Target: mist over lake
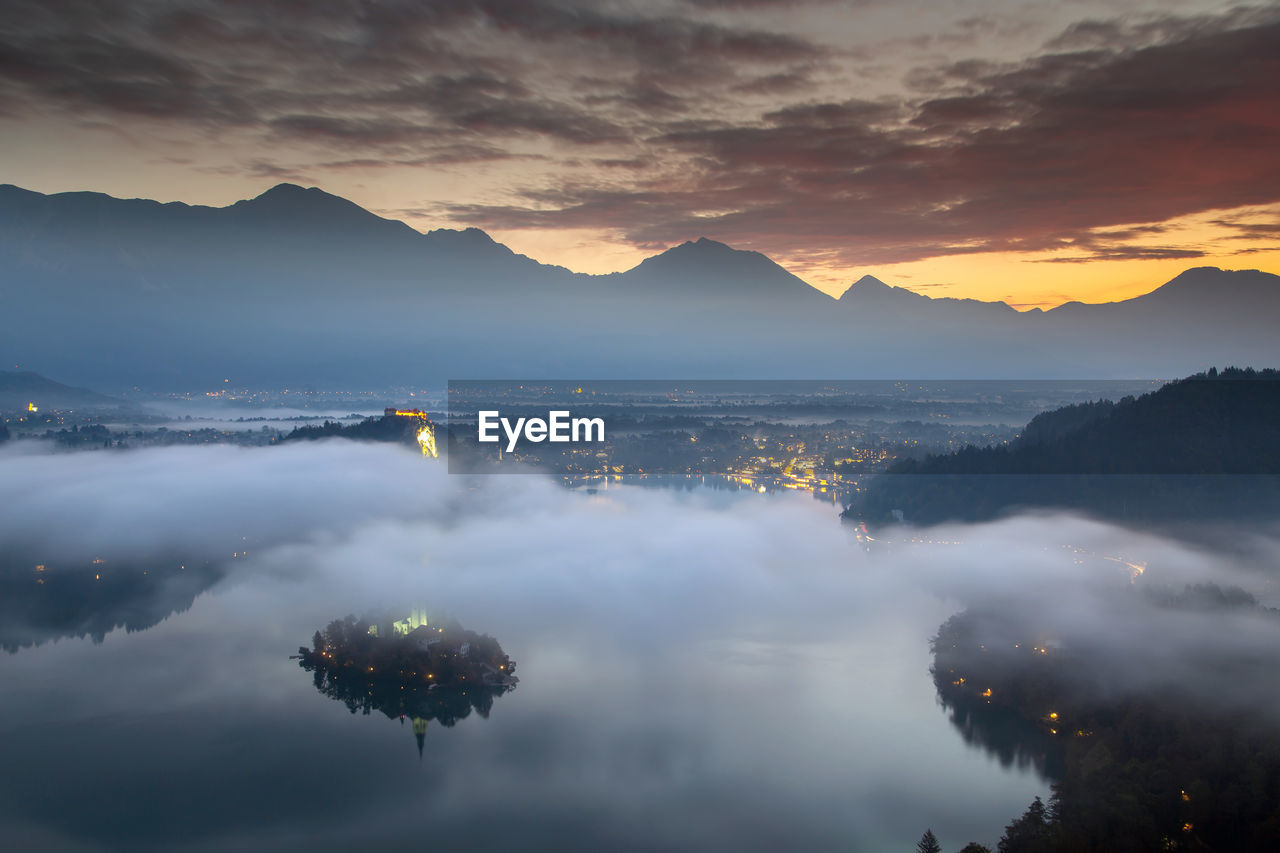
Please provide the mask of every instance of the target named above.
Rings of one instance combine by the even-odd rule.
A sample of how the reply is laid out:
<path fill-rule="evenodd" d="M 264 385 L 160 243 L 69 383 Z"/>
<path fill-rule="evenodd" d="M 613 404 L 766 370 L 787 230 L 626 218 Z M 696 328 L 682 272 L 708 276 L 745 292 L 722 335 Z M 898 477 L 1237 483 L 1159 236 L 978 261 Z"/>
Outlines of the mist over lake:
<path fill-rule="evenodd" d="M 6 554 L 47 554 L 46 578 L 86 560 L 98 579 L 159 559 L 218 566 L 217 578 L 193 595 L 170 579 L 147 592 L 153 604 L 176 588 L 175 612 L 145 630 L 126 630 L 134 601 L 101 599 L 123 626 L 95 639 L 70 626 L 28 625 L 30 642 L 0 658 L 7 699 L 0 708 L 4 766 L 22 769 L 3 781 L 6 846 L 57 849 L 339 848 L 368 843 L 402 845 L 427 835 L 444 846 L 649 849 L 884 848 L 909 846 L 927 824 L 948 844 L 998 837 L 1007 819 L 1049 788 L 1043 761 L 1029 749 L 1011 756 L 966 740 L 938 699 L 929 675 L 929 638 L 958 607 L 999 593 L 1008 607 L 1035 607 L 1054 597 L 1060 636 L 1099 630 L 1101 601 L 1204 646 L 1215 633 L 1187 634 L 1195 619 L 1122 604 L 1131 574 L 1105 557 L 1122 551 L 1175 581 L 1249 578 L 1275 544 L 1264 537 L 1251 556 L 1217 556 L 1180 544 L 1070 517 L 1035 517 L 936 531 L 934 542 L 868 549 L 827 505 L 801 496 L 619 487 L 592 496 L 531 476 L 452 477 L 403 447 L 330 441 L 281 448 L 174 448 L 91 455 L 3 453 L 0 470 L 28 508 L 0 522 Z M 408 723 L 377 712 L 357 715 L 320 693 L 290 655 L 330 621 L 350 613 L 430 607 L 498 640 L 519 667 L 518 687 L 451 726 L 428 723 L 420 759 Z M 1276 627 L 1262 623 L 1231 642 L 1275 643 Z M 31 566 L 9 563 L 5 571 L 39 589 Z M 1182 678 L 1174 654 L 1164 675 L 1148 670 L 1148 683 Z"/>
<path fill-rule="evenodd" d="M 113 3 L 6 0 L 0 41 L 0 853 L 478 850 L 735 853 L 1275 853 L 1280 832 L 1280 489 L 1280 1 L 1090 0 L 1069 3 L 783 0 L 357 0 L 127 0 Z"/>

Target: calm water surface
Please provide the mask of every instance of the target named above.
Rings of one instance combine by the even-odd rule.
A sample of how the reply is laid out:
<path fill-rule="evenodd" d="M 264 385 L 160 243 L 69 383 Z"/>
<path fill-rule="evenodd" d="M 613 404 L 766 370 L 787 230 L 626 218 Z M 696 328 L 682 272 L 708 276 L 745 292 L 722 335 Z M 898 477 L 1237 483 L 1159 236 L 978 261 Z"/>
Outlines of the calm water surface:
<path fill-rule="evenodd" d="M 513 544 L 502 573 L 470 574 L 462 583 L 446 558 L 425 554 L 406 585 L 405 574 L 371 567 L 342 541 L 274 551 L 269 559 L 240 561 L 184 609 L 145 631 L 111 631 L 100 644 L 73 636 L 0 655 L 0 849 L 297 849 L 748 850 L 907 850 L 931 826 L 949 850 L 975 839 L 993 845 L 1003 827 L 1048 785 L 1030 766 L 1007 765 L 966 741 L 937 701 L 929 673 L 928 637 L 958 605 L 927 596 L 877 601 L 891 586 L 858 583 L 857 573 L 891 573 L 891 567 L 873 565 L 850 538 L 848 560 L 792 585 L 781 556 L 764 555 L 775 574 L 751 573 L 737 586 L 733 571 L 702 572 L 670 564 L 668 551 L 653 553 L 648 576 L 610 577 L 597 552 L 552 579 L 536 574 L 542 558 Z M 323 625 L 371 602 L 450 611 L 469 629 L 493 635 L 518 664 L 519 686 L 496 700 L 486 720 L 475 712 L 450 727 L 429 723 L 420 755 L 410 723 L 376 713 L 362 716 L 323 695 L 290 655 Z M 311 570 L 317 548 L 350 568 L 343 577 Z M 695 564 L 742 556 L 695 552 Z M 572 564 L 576 551 L 569 542 L 554 558 Z M 397 529 L 382 537 L 411 542 L 413 534 Z M 622 543 L 646 561 L 645 542 Z M 496 522 L 490 534 L 499 541 L 509 533 Z"/>

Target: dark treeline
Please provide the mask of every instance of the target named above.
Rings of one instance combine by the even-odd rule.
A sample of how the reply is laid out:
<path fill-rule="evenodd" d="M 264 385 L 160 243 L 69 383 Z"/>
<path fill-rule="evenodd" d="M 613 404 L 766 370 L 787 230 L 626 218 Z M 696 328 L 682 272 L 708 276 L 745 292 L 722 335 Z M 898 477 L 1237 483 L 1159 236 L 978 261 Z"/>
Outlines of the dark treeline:
<path fill-rule="evenodd" d="M 1280 372 L 1230 368 L 1198 374 L 1142 396 L 1067 406 L 1035 417 L 1016 441 L 1002 447 L 967 447 L 955 453 L 899 460 L 869 485 L 845 513 L 876 523 L 900 517 L 911 523 L 929 524 L 952 520 L 977 521 L 993 518 L 1019 507 L 1063 507 L 1124 519 L 1252 516 L 1273 514 L 1280 505 Z"/>
<path fill-rule="evenodd" d="M 1044 645 L 1027 616 L 974 608 L 944 622 L 933 642 L 933 676 L 940 698 L 966 739 L 1011 762 L 1016 757 L 1038 763 L 1053 782 L 1049 804 L 1036 800 L 1024 814 L 1009 824 L 997 848 L 1000 853 L 1128 853 L 1132 851 L 1272 851 L 1280 832 L 1280 739 L 1272 709 L 1216 700 L 1196 693 L 1206 686 L 1143 692 L 1128 690 L 1108 668 L 1107 651 Z M 1154 606 L 1205 612 L 1252 613 L 1271 618 L 1247 593 L 1207 585 L 1145 596 Z M 1232 680 L 1272 679 L 1280 653 L 1262 655 L 1245 652 L 1230 665 Z"/>
<path fill-rule="evenodd" d="M 61 429 L 56 432 L 46 432 L 46 436 L 51 438 L 59 445 L 72 448 L 95 447 L 110 447 L 112 443 L 112 433 L 106 426 L 99 424 L 91 424 L 83 426 L 74 425 L 69 429 Z"/>
<path fill-rule="evenodd" d="M 315 440 L 334 437 L 339 437 L 358 440 L 400 443 L 416 446 L 416 437 L 421 423 L 417 418 L 393 416 L 381 416 L 368 418 L 357 423 L 349 424 L 326 420 L 323 424 L 298 426 L 281 438 L 282 442 L 301 440 Z"/>

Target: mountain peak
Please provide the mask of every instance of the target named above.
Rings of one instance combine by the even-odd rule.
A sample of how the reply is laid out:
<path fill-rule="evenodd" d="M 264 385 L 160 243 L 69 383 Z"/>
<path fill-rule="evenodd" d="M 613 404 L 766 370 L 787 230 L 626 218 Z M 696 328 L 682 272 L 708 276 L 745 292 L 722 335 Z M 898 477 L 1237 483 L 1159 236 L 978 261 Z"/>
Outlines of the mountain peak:
<path fill-rule="evenodd" d="M 686 294 L 714 295 L 727 301 L 750 294 L 767 294 L 770 298 L 830 301 L 830 298 L 783 268 L 767 256 L 756 251 L 736 249 L 723 243 L 704 237 L 687 241 L 648 258 L 622 275 L 633 281 L 644 281 L 643 287 L 649 291 L 674 290 Z"/>
<path fill-rule="evenodd" d="M 851 285 L 849 289 L 857 288 L 870 289 L 893 289 L 892 286 L 888 285 L 874 276 L 869 274 L 864 275 Z"/>
<path fill-rule="evenodd" d="M 287 182 L 278 184 L 253 198 L 234 203 L 225 209 L 255 219 L 267 219 L 286 222 L 309 229 L 320 228 L 332 228 L 369 230 L 382 229 L 389 233 L 401 231 L 417 233 L 405 223 L 380 217 L 353 202 L 315 187 L 305 187 Z"/>
<path fill-rule="evenodd" d="M 692 245 L 703 249 L 722 250 L 736 251 L 726 244 L 706 237 L 700 237 L 695 241 L 690 241 L 684 245 Z"/>
<path fill-rule="evenodd" d="M 1257 270 L 1227 270 L 1214 266 L 1201 266 L 1186 269 L 1164 284 L 1150 293 L 1157 293 L 1165 289 L 1186 291 L 1203 290 L 1212 290 L 1218 287 L 1250 278 L 1251 273 L 1257 274 Z"/>
<path fill-rule="evenodd" d="M 484 230 L 474 227 L 468 227 L 461 229 L 441 228 L 428 231 L 425 236 L 436 240 L 445 241 L 457 244 L 466 244 L 482 246 L 500 245 Z"/>
<path fill-rule="evenodd" d="M 928 298 L 903 288 L 889 285 L 870 274 L 863 276 L 848 287 L 838 300 L 849 304 L 856 301 L 883 303 L 887 301 L 898 302 L 906 301 L 913 302 Z"/>
<path fill-rule="evenodd" d="M 719 256 L 728 257 L 736 254 L 753 255 L 757 253 L 738 250 L 726 244 L 704 237 L 700 237 L 695 240 L 690 240 L 672 247 L 654 257 L 663 257 L 667 256 L 711 258 Z"/>
<path fill-rule="evenodd" d="M 285 197 L 303 194 L 316 194 L 329 195 L 322 191 L 317 187 L 304 187 L 300 185 L 287 182 L 282 182 L 265 191 L 255 198 L 262 199 L 274 197 Z"/>
<path fill-rule="evenodd" d="M 285 182 L 276 185 L 255 197 L 235 203 L 232 207 L 241 207 L 268 208 L 284 212 L 292 212 L 315 209 L 321 206 L 331 209 L 354 210 L 369 213 L 354 203 L 315 187 L 305 187 L 295 184 Z"/>
<path fill-rule="evenodd" d="M 31 371 L 0 371 L 0 405 L 7 409 L 24 407 L 27 403 L 37 403 L 42 407 L 99 407 L 120 405 L 121 401 L 86 389 L 63 384 Z"/>
<path fill-rule="evenodd" d="M 1211 266 L 1202 266 L 1185 270 L 1163 285 L 1148 293 L 1123 301 L 1124 304 L 1138 304 L 1187 307 L 1237 303 L 1253 305 L 1254 310 L 1264 305 L 1280 309 L 1280 277 L 1258 270 L 1232 270 Z"/>
<path fill-rule="evenodd" d="M 706 238 L 700 237 L 674 246 L 641 262 L 636 269 L 715 267 L 727 263 L 740 267 L 747 265 L 754 267 L 779 267 L 768 257 L 757 252 L 736 249 L 723 243 Z"/>

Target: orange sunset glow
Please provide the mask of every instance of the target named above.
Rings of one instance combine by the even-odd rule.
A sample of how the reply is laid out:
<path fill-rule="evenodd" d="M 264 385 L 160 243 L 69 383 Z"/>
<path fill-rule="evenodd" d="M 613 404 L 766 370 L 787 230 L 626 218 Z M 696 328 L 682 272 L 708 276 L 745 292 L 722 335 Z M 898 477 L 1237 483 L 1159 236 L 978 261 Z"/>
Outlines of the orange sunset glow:
<path fill-rule="evenodd" d="M 276 3 L 140 8 L 126 17 L 84 7 L 63 16 L 38 3 L 7 25 L 3 36 L 13 62 L 0 71 L 0 139 L 6 150 L 4 182 L 45 193 L 82 190 L 222 207 L 284 181 L 318 187 L 420 230 L 477 227 L 529 258 L 590 274 L 623 271 L 668 247 L 703 237 L 767 255 L 817 288 L 836 295 L 866 273 L 927 295 L 1000 300 L 1022 309 L 1135 297 L 1195 265 L 1279 272 L 1280 205 L 1277 16 L 1274 9 L 1195 2 L 1019 4 L 974 0 L 951 5 L 673 1 L 642 7 L 621 3 L 373 4 L 352 15 L 339 6 Z"/>

